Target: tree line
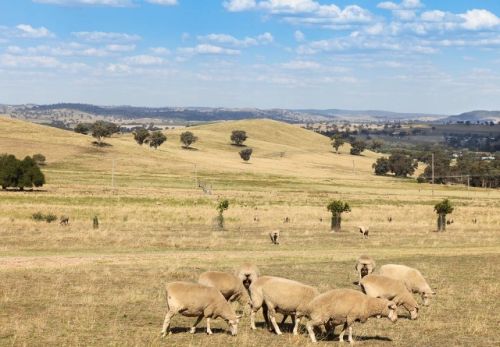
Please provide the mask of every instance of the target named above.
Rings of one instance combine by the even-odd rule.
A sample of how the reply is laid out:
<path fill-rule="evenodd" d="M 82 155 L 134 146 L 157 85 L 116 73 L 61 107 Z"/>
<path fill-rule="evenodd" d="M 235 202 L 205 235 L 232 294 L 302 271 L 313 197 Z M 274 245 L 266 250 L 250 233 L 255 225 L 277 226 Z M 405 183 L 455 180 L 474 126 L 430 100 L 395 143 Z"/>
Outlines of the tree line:
<path fill-rule="evenodd" d="M 40 168 L 37 162 L 34 158 L 27 156 L 22 160 L 17 159 L 14 155 L 8 154 L 2 154 L 0 157 L 0 182 L 2 189 L 12 188 L 16 188 L 22 191 L 26 188 L 41 187 L 45 182 L 45 177 Z M 46 158 L 42 156 L 44 162 Z M 35 158 L 42 155 L 36 155 Z"/>

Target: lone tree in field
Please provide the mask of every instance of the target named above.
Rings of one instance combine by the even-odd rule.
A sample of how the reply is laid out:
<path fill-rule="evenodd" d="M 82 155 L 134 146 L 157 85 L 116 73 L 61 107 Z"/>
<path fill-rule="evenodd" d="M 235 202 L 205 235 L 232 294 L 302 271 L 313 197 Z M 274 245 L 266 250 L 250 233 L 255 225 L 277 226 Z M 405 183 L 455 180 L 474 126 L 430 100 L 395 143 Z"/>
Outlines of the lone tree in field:
<path fill-rule="evenodd" d="M 150 137 L 150 133 L 147 129 L 143 128 L 139 128 L 141 129 L 138 129 L 133 133 L 134 139 L 139 145 L 142 145 L 148 141 L 146 140 Z"/>
<path fill-rule="evenodd" d="M 192 132 L 188 131 L 184 132 L 183 132 L 180 137 L 180 140 L 183 144 L 183 148 L 189 148 L 191 144 L 195 143 L 198 139 Z"/>
<path fill-rule="evenodd" d="M 341 217 L 342 213 L 351 211 L 351 209 L 348 203 L 341 200 L 332 200 L 328 205 L 326 209 L 332 213 L 331 226 L 331 230 L 334 231 L 340 231 L 341 229 Z"/>
<path fill-rule="evenodd" d="M 366 142 L 362 140 L 355 140 L 351 142 L 351 146 L 350 153 L 352 155 L 361 155 L 361 154 L 366 148 Z"/>
<path fill-rule="evenodd" d="M 148 140 L 150 147 L 152 147 L 156 149 L 164 143 L 167 139 L 167 137 L 160 131 L 155 131 L 153 132 L 152 132 L 150 137 Z"/>
<path fill-rule="evenodd" d="M 246 162 L 249 161 L 253 152 L 254 151 L 250 148 L 248 148 L 240 151 L 239 154 L 241 158 L 242 159 Z"/>
<path fill-rule="evenodd" d="M 218 205 L 217 206 L 218 215 L 216 219 L 218 224 L 219 229 L 223 230 L 224 228 L 224 219 L 223 212 L 228 209 L 229 205 L 229 201 L 226 199 L 221 201 L 220 201 Z"/>
<path fill-rule="evenodd" d="M 109 122 L 101 121 L 96 121 L 92 126 L 92 136 L 97 139 L 99 145 L 102 145 L 102 142 L 105 137 L 109 137 L 113 134 L 119 132 L 119 130 L 118 126 L 113 123 Z"/>
<path fill-rule="evenodd" d="M 345 141 L 341 136 L 337 134 L 338 135 L 334 135 L 332 139 L 332 145 L 336 152 L 339 153 L 339 149 L 345 142 Z"/>
<path fill-rule="evenodd" d="M 444 199 L 444 200 L 435 205 L 434 209 L 438 215 L 437 223 L 438 231 L 445 231 L 446 227 L 446 216 L 447 214 L 451 214 L 453 212 L 454 208 L 449 200 L 450 199 Z"/>
<path fill-rule="evenodd" d="M 230 138 L 233 144 L 234 144 L 238 146 L 242 146 L 243 144 L 247 139 L 247 135 L 245 131 L 241 130 L 233 130 Z"/>

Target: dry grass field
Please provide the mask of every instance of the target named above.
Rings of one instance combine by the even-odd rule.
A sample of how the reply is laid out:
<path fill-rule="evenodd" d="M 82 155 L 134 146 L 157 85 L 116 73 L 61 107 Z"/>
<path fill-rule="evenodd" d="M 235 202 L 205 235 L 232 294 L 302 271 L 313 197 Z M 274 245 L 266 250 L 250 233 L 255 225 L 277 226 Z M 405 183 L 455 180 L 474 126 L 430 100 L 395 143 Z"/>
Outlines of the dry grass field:
<path fill-rule="evenodd" d="M 97 148 L 91 145 L 92 137 L 0 117 L 0 151 L 22 156 L 43 153 L 47 158 L 46 174 L 47 184 L 38 192 L 0 192 L 0 346 L 299 346 L 310 345 L 305 330 L 297 337 L 290 335 L 290 325 L 282 337 L 265 331 L 262 316 L 258 314 L 259 330 L 250 331 L 248 316 L 241 320 L 238 337 L 229 336 L 226 324 L 218 320 L 213 324 L 214 336 L 206 336 L 201 323 L 195 335 L 186 332 L 194 319 L 176 316 L 172 321 L 173 334 L 164 339 L 159 337 L 165 309 L 163 285 L 172 280 L 194 280 L 205 270 L 230 270 L 246 261 L 254 261 L 264 274 L 288 277 L 316 286 L 322 291 L 332 288 L 353 288 L 355 258 L 364 253 L 374 256 L 378 264 L 401 263 L 419 268 L 437 294 L 429 307 L 422 307 L 418 320 L 410 321 L 403 310 L 397 323 L 374 319 L 353 326 L 356 344 L 366 346 L 500 346 L 500 310 L 498 268 L 500 260 L 500 191 L 449 186 L 418 185 L 415 181 L 373 176 L 371 166 L 378 154 L 367 152 L 361 157 L 350 156 L 346 145 L 339 154 L 333 153 L 328 139 L 297 127 L 269 120 L 257 120 L 220 123 L 189 128 L 200 138 L 192 150 L 182 149 L 179 141 L 180 129 L 167 132 L 168 141 L 157 150 L 137 145 L 129 134 L 105 140 L 112 146 Z M 344 215 L 343 232 L 329 233 L 329 215 L 324 206 L 335 197 L 351 202 L 352 212 Z M 456 207 L 451 217 L 455 222 L 443 233 L 436 233 L 433 205 L 444 197 L 450 198 Z M 242 162 L 237 153 L 241 148 L 228 144 L 232 129 L 245 129 L 250 137 L 246 144 L 255 150 L 249 163 Z M 224 232 L 214 228 L 215 206 L 220 197 L 230 200 Z M 69 226 L 33 221 L 30 216 L 37 211 L 70 216 Z M 283 242 L 278 246 L 271 245 L 267 232 L 280 228 Z M 206 195 L 194 185 L 196 178 L 212 186 L 213 195 Z M 356 230 L 357 225 L 370 226 L 370 239 L 363 239 Z M 93 216 L 99 216 L 100 229 L 92 229 Z M 338 345 L 337 341 L 322 339 L 318 345 Z"/>

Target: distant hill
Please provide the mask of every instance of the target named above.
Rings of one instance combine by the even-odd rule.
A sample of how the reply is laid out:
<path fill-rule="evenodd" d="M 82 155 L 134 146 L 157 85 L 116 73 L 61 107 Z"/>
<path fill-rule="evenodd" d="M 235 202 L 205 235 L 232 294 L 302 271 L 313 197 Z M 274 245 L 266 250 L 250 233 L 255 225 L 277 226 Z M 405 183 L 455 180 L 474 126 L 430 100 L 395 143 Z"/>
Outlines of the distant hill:
<path fill-rule="evenodd" d="M 460 122 L 466 122 L 468 121 L 474 123 L 479 122 L 483 123 L 484 122 L 488 122 L 492 121 L 496 123 L 496 122 L 500 122 L 500 111 L 475 110 L 476 111 L 472 111 L 453 116 L 451 116 L 438 120 L 441 122 L 449 122 L 453 123 Z"/>

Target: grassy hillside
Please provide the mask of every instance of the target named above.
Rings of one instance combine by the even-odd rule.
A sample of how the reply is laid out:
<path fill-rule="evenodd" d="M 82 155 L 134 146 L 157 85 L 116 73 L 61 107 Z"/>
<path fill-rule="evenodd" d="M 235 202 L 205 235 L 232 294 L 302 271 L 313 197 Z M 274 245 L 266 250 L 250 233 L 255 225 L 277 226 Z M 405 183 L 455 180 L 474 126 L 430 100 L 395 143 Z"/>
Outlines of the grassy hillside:
<path fill-rule="evenodd" d="M 189 128 L 200 138 L 192 150 L 182 149 L 179 140 L 181 130 L 169 131 L 167 143 L 158 150 L 138 146 L 130 135 L 108 138 L 109 147 L 97 148 L 91 145 L 92 137 L 0 117 L 0 152 L 13 153 L 20 157 L 40 152 L 47 156 L 48 164 L 44 169 L 48 183 L 42 190 L 33 192 L 0 192 L 0 345 L 165 346 L 226 346 L 308 345 L 308 336 L 293 337 L 288 333 L 279 337 L 261 329 L 250 331 L 248 317 L 243 317 L 238 337 L 226 336 L 225 324 L 217 320 L 213 325 L 216 334 L 208 338 L 200 328 L 194 336 L 184 331 L 194 319 L 177 317 L 172 322 L 175 333 L 164 340 L 158 339 L 164 312 L 163 283 L 175 280 L 194 280 L 204 270 L 229 270 L 246 261 L 254 261 L 263 273 L 293 278 L 316 286 L 322 291 L 332 288 L 357 288 L 352 283 L 356 276 L 353 270 L 355 259 L 364 252 L 372 255 L 378 263 L 402 263 L 419 268 L 438 293 L 430 307 L 422 308 L 418 321 L 402 319 L 393 325 L 377 319 L 354 326 L 355 339 L 363 346 L 447 346 L 494 345 L 497 340 L 498 293 L 499 283 L 491 267 L 500 261 L 500 194 L 499 190 L 418 184 L 410 180 L 373 176 L 371 166 L 377 155 L 369 152 L 360 157 L 350 156 L 346 145 L 340 155 L 333 153 L 327 138 L 291 125 L 265 120 L 226 122 Z M 329 214 L 325 207 L 332 198 L 343 198 L 351 204 L 353 210 L 343 217 L 343 232 L 332 234 L 329 230 Z M 454 221 L 445 233 L 434 233 L 436 218 L 432 205 L 448 196 L 457 207 L 451 217 Z M 228 143 L 232 129 L 246 130 L 249 136 L 247 145 L 255 149 L 250 163 L 243 163 L 237 152 L 241 149 Z M 30 218 L 37 211 L 70 216 L 69 226 L 36 222 Z M 215 206 L 220 198 L 229 199 L 225 231 L 214 228 Z M 207 195 L 195 186 L 195 163 L 197 177 L 213 185 L 213 195 Z M 282 230 L 282 243 L 276 247 L 270 243 L 267 233 L 275 229 Z M 355 228 L 360 224 L 370 227 L 370 239 L 362 239 Z M 115 188 L 110 187 L 113 159 L 115 163 Z M 91 227 L 93 216 L 98 216 L 101 226 L 96 230 Z M 334 345 L 335 341 L 321 341 L 321 345 Z"/>

